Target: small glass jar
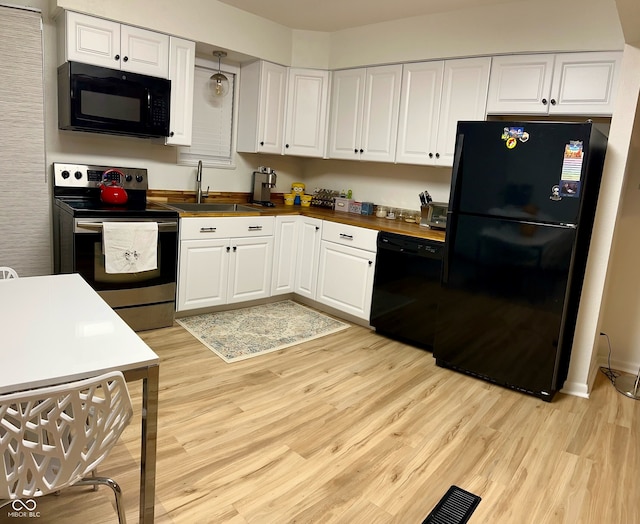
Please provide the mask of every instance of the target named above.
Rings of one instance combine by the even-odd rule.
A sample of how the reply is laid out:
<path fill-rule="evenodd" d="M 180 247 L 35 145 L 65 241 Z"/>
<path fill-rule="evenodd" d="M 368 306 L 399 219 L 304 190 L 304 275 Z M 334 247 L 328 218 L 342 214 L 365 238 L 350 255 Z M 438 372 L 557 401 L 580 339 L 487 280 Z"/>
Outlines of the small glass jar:
<path fill-rule="evenodd" d="M 396 209 L 392 208 L 387 209 L 387 213 L 386 218 L 389 219 L 395 219 L 396 217 Z"/>
<path fill-rule="evenodd" d="M 376 217 L 381 218 L 385 218 L 387 215 L 387 208 L 384 206 L 380 206 L 380 205 L 376 207 Z"/>

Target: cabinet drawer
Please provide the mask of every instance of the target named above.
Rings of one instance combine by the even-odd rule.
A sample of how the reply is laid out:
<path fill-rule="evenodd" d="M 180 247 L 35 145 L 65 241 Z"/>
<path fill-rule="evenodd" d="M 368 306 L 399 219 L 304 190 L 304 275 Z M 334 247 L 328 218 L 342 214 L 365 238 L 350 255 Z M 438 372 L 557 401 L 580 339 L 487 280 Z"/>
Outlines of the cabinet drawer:
<path fill-rule="evenodd" d="M 370 229 L 347 225 L 329 221 L 323 221 L 322 239 L 328 241 L 369 251 L 376 252 L 376 246 L 378 231 Z"/>
<path fill-rule="evenodd" d="M 180 220 L 180 240 L 216 238 L 251 237 L 260 236 L 271 236 L 274 232 L 274 217 L 196 217 L 192 218 L 184 218 Z"/>

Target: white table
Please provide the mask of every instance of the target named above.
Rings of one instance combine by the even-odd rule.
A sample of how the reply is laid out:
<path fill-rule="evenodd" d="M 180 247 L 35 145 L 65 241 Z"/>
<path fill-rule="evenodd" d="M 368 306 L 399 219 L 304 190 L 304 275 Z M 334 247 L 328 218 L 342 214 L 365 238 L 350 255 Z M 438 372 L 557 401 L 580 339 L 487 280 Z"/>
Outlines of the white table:
<path fill-rule="evenodd" d="M 0 361 L 4 370 L 0 377 L 0 394 L 56 384 L 92 377 L 111 370 L 121 370 L 127 380 L 143 380 L 140 494 L 140 522 L 152 523 L 154 518 L 159 358 L 77 273 L 2 280 L 0 284 Z"/>

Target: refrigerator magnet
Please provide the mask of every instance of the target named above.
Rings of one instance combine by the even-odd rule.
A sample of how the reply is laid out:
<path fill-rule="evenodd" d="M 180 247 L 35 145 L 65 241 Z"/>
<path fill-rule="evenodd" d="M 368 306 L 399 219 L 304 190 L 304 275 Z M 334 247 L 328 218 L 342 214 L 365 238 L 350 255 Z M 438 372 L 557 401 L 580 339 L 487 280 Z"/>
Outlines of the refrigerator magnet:
<path fill-rule="evenodd" d="M 552 186 L 551 194 L 549 198 L 550 200 L 554 201 L 558 201 L 562 200 L 561 196 L 560 195 L 560 187 L 559 185 L 556 185 Z"/>
<path fill-rule="evenodd" d="M 570 143 L 565 145 L 560 185 L 560 192 L 561 196 L 572 197 L 578 197 L 580 193 L 581 177 L 584 153 L 582 141 L 570 141 Z"/>

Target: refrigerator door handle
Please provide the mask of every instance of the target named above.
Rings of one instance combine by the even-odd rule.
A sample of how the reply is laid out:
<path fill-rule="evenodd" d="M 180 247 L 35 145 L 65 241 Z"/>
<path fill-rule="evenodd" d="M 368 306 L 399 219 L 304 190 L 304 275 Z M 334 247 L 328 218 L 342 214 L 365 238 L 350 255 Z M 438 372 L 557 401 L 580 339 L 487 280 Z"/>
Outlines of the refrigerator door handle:
<path fill-rule="evenodd" d="M 461 169 L 462 154 L 464 138 L 464 134 L 461 133 L 457 135 L 456 146 L 454 153 L 451 187 L 451 193 L 449 203 L 448 211 L 451 212 L 458 209 L 459 193 L 460 190 L 458 185 L 459 173 Z"/>
<path fill-rule="evenodd" d="M 457 215 L 458 202 L 459 198 L 458 175 L 461 168 L 462 153 L 464 138 L 464 134 L 460 133 L 457 135 L 456 146 L 454 156 L 451 186 L 451 192 L 448 209 L 444 251 L 443 256 L 441 282 L 442 286 L 448 284 L 449 276 L 449 267 L 450 255 L 454 239 L 454 233 L 456 229 Z"/>

